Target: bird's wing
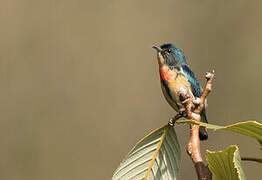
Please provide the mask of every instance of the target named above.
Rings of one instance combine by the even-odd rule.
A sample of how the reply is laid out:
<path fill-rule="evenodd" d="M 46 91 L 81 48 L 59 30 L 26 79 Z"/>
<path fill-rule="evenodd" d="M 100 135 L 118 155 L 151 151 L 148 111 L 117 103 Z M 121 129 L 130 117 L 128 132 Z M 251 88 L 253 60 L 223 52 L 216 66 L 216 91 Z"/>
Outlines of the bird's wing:
<path fill-rule="evenodd" d="M 202 90 L 194 74 L 187 65 L 183 65 L 182 67 L 184 75 L 186 76 L 191 86 L 192 92 L 195 97 L 201 97 L 202 93 Z"/>

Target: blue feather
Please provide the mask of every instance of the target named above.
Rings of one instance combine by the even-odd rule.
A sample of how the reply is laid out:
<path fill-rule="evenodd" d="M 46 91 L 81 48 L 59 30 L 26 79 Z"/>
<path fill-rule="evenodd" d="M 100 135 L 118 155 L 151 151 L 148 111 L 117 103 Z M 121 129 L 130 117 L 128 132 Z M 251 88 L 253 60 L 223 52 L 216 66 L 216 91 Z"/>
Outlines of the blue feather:
<path fill-rule="evenodd" d="M 202 93 L 202 91 L 198 82 L 194 74 L 190 69 L 188 66 L 189 65 L 182 65 L 182 67 L 184 74 L 189 82 L 191 86 L 192 92 L 195 97 L 201 97 Z"/>

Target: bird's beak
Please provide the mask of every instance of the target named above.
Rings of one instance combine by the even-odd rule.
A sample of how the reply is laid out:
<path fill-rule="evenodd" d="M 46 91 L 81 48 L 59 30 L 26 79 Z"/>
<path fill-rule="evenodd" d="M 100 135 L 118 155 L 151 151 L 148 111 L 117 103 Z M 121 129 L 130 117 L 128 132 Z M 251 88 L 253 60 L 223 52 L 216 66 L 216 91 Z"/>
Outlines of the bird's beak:
<path fill-rule="evenodd" d="M 152 48 L 156 49 L 158 51 L 156 52 L 161 52 L 162 50 L 163 49 L 159 46 L 153 46 Z"/>

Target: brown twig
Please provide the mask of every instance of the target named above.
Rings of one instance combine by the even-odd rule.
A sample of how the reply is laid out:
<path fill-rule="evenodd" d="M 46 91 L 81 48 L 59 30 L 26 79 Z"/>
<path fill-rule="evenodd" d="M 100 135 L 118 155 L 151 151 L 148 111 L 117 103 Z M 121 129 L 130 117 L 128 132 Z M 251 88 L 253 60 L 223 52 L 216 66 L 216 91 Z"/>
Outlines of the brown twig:
<path fill-rule="evenodd" d="M 211 180 L 212 178 L 211 172 L 210 172 L 208 168 L 203 162 L 203 161 L 200 150 L 199 128 L 199 126 L 197 125 L 191 125 L 190 128 L 190 140 L 187 146 L 187 151 L 191 158 L 195 166 L 196 172 L 199 180 Z M 214 71 L 211 72 L 207 73 L 206 76 L 207 81 L 201 97 L 200 99 L 200 103 L 196 105 L 193 103 L 193 99 L 185 89 L 181 89 L 180 97 L 184 100 L 183 103 L 185 110 L 186 118 L 191 119 L 198 121 L 202 120 L 200 115 L 205 105 L 205 100 L 209 93 L 211 92 L 212 88 L 212 84 L 214 77 Z"/>
<path fill-rule="evenodd" d="M 215 74 L 214 70 L 211 71 L 213 72 L 207 72 L 206 75 L 206 79 L 207 81 L 204 89 L 202 93 L 202 95 L 200 99 L 200 103 L 198 108 L 194 110 L 194 112 L 199 114 L 201 113 L 203 109 L 205 104 L 205 100 L 209 93 L 211 92 L 212 88 L 212 84 Z"/>

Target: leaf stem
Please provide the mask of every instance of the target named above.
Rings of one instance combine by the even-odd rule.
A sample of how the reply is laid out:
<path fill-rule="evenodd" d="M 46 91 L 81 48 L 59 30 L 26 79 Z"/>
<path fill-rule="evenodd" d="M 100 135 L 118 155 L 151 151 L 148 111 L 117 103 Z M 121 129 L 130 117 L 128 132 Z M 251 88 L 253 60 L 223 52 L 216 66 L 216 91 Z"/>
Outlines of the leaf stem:
<path fill-rule="evenodd" d="M 260 163 L 262 163 L 262 159 L 260 158 L 246 157 L 241 157 L 241 160 L 244 161 L 252 161 Z"/>

